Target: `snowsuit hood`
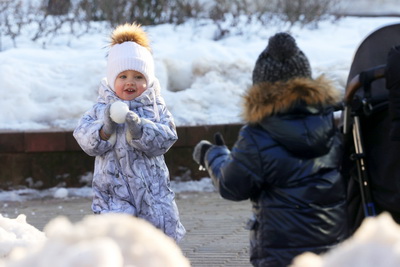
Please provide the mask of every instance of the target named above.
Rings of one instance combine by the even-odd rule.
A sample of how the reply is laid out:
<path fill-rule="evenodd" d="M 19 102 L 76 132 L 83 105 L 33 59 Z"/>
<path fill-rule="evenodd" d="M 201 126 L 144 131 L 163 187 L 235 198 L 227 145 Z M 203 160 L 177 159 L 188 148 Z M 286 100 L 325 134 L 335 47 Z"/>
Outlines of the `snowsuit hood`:
<path fill-rule="evenodd" d="M 157 112 L 157 103 L 164 105 L 166 104 L 161 96 L 160 89 L 160 85 L 158 79 L 155 79 L 153 86 L 147 89 L 138 97 L 130 101 L 125 100 L 121 100 L 110 87 L 106 78 L 104 78 L 101 82 L 98 92 L 98 97 L 97 102 L 105 104 L 112 103 L 116 101 L 121 101 L 127 104 L 132 108 L 145 105 L 153 105 L 155 112 L 155 116 Z"/>

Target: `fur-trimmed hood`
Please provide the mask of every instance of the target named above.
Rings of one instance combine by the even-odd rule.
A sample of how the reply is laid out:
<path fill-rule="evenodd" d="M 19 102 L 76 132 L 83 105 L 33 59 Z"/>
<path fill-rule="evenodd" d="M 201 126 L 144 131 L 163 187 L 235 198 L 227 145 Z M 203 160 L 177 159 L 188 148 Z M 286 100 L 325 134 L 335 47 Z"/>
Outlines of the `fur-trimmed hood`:
<path fill-rule="evenodd" d="M 303 103 L 308 106 L 320 107 L 322 108 L 334 105 L 340 101 L 341 95 L 340 91 L 334 87 L 323 75 L 314 80 L 306 78 L 296 78 L 288 81 L 271 83 L 267 82 L 261 83 L 254 85 L 248 90 L 244 96 L 244 106 L 243 117 L 246 122 L 255 123 L 262 121 L 263 118 L 277 114 L 286 113 L 295 107 L 300 103 Z"/>

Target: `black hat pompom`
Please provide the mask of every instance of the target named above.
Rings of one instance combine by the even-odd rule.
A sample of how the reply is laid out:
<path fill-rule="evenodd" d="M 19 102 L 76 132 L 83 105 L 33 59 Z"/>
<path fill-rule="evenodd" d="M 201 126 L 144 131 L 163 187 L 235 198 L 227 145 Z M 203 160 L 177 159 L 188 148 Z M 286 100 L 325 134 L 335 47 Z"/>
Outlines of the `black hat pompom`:
<path fill-rule="evenodd" d="M 286 33 L 279 33 L 269 39 L 268 48 L 268 53 L 277 60 L 281 61 L 285 61 L 287 59 L 292 57 L 298 53 L 299 51 L 298 47 L 297 47 L 295 39 L 293 37 Z"/>
<path fill-rule="evenodd" d="M 281 32 L 276 34 L 269 39 L 268 45 L 263 52 L 259 55 L 254 68 L 252 77 L 253 79 L 253 84 L 264 82 L 269 82 L 286 81 L 298 77 L 311 78 L 311 68 L 308 60 L 304 53 L 299 49 L 294 38 L 288 33 Z"/>

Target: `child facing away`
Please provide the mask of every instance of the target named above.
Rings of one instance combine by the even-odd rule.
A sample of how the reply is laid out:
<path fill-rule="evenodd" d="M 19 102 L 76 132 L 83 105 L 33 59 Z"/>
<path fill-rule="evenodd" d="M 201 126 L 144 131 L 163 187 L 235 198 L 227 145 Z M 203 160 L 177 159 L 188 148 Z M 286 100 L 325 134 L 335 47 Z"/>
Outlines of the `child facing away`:
<path fill-rule="evenodd" d="M 294 257 L 307 251 L 317 254 L 327 251 L 346 239 L 348 235 L 346 209 L 346 191 L 345 182 L 340 173 L 340 165 L 342 149 L 341 135 L 334 123 L 333 107 L 340 99 L 340 91 L 332 86 L 323 76 L 313 79 L 309 62 L 307 58 L 297 45 L 295 39 L 287 33 L 277 33 L 269 39 L 268 45 L 260 55 L 253 70 L 253 84 L 244 95 L 243 115 L 246 123 L 241 129 L 237 140 L 231 150 L 225 145 L 221 136 L 216 134 L 216 146 L 205 139 L 196 144 L 193 154 L 194 160 L 202 166 L 206 168 L 221 196 L 226 199 L 236 201 L 251 199 L 254 217 L 247 226 L 250 231 L 250 260 L 253 266 L 262 266 L 281 267 L 289 265 Z"/>
<path fill-rule="evenodd" d="M 107 59 L 106 78 L 101 81 L 97 102 L 80 120 L 73 134 L 81 148 L 90 156 L 95 156 L 95 162 L 92 187 L 94 192 L 92 207 L 93 212 L 97 214 L 108 213 L 126 213 L 147 220 L 177 242 L 184 236 L 185 230 L 180 221 L 179 214 L 174 198 L 174 194 L 170 188 L 169 172 L 164 159 L 164 155 L 178 139 L 175 124 L 173 118 L 160 94 L 159 84 L 154 74 L 154 62 L 151 52 L 148 37 L 140 25 L 133 23 L 118 26 L 111 35 L 111 44 Z M 120 101 L 124 103 L 129 107 L 121 121 L 116 118 L 121 115 L 121 111 L 112 115 L 112 104 Z"/>

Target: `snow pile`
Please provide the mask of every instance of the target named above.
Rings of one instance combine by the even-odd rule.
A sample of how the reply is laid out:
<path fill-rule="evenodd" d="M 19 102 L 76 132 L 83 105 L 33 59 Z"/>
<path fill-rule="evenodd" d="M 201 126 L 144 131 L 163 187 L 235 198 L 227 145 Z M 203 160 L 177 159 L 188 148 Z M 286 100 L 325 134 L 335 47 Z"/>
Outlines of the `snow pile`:
<path fill-rule="evenodd" d="M 5 218 L 0 214 L 0 259 L 5 257 L 9 255 L 12 250 L 16 247 L 27 247 L 38 244 L 46 240 L 45 234 L 34 227 L 26 223 L 26 216 L 22 214 L 15 219 L 11 219 Z"/>
<path fill-rule="evenodd" d="M 59 267 L 63 266 L 86 267 L 120 267 L 124 266 L 147 267 L 183 267 L 190 266 L 188 259 L 183 256 L 182 252 L 176 243 L 146 221 L 124 214 L 105 214 L 103 215 L 88 215 L 82 221 L 72 224 L 66 217 L 58 217 L 49 222 L 42 232 L 26 223 L 25 215 L 20 215 L 15 219 L 10 219 L 0 216 L 0 267 Z M 305 253 L 295 258 L 291 267 L 396 267 L 400 266 L 400 226 L 396 224 L 387 212 L 375 217 L 366 218 L 355 234 L 336 248 L 320 256 L 312 253 Z"/>
<path fill-rule="evenodd" d="M 0 261 L 0 266 L 25 267 L 29 266 L 42 267 L 59 267 L 63 266 L 86 267 L 120 267 L 124 266 L 147 267 L 190 267 L 189 261 L 183 255 L 176 243 L 146 221 L 124 214 L 107 214 L 103 215 L 88 215 L 80 222 L 73 224 L 65 217 L 58 217 L 49 222 L 44 229 L 47 239 L 43 243 L 40 239 L 33 240 L 25 239 L 26 245 L 20 246 L 13 250 L 7 257 Z M 6 222 L 15 227 L 6 229 L 9 236 L 15 235 L 34 236 L 38 235 L 38 230 L 25 223 L 11 222 L 15 220 L 0 218 L 0 226 Z M 7 234 L 2 234 L 2 240 L 7 241 Z M 14 241 L 9 237 L 9 244 Z"/>
<path fill-rule="evenodd" d="M 400 266 L 400 226 L 394 222 L 389 213 L 383 213 L 377 217 L 370 217 L 365 219 L 360 227 L 354 235 L 334 249 L 321 256 L 311 253 L 305 253 L 295 258 L 292 267 L 378 267 L 396 267 Z"/>

